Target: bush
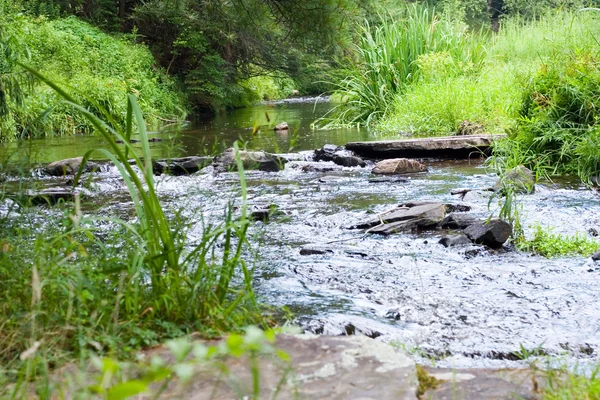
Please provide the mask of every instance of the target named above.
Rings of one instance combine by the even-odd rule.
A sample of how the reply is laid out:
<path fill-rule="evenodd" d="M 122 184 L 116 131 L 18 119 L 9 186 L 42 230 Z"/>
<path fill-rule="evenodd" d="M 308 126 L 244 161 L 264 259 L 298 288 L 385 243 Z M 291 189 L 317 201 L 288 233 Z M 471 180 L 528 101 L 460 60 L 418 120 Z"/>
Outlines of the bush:
<path fill-rule="evenodd" d="M 77 93 L 77 101 L 100 116 L 102 107 L 117 119 L 117 123 L 123 123 L 126 111 L 121 99 L 128 93 L 136 94 L 150 126 L 158 126 L 163 119 L 182 119 L 185 115 L 182 96 L 173 82 L 161 71 L 157 69 L 151 53 L 143 46 L 134 44 L 130 39 L 112 37 L 73 17 L 49 21 L 42 17 L 35 20 L 21 15 L 7 13 L 0 17 L 0 22 L 9 29 L 3 35 L 17 41 L 19 48 L 28 50 L 28 56 L 24 51 L 21 61 L 42 71 L 54 81 L 71 87 Z M 0 140 L 9 140 L 16 137 L 72 134 L 90 132 L 93 128 L 88 121 L 61 103 L 57 95 L 44 86 L 36 86 L 28 95 L 24 104 L 9 103 L 10 115 L 0 120 Z"/>
<path fill-rule="evenodd" d="M 434 65 L 423 57 L 434 52 L 447 63 L 464 68 L 476 68 L 483 59 L 485 52 L 482 41 L 482 36 L 470 34 L 464 25 L 453 20 L 442 18 L 433 10 L 423 6 L 415 5 L 407 8 L 405 14 L 397 19 L 384 18 L 378 26 L 372 26 L 367 23 L 360 27 L 362 35 L 356 47 L 356 55 L 345 62 L 344 74 L 346 78 L 336 85 L 334 96 L 342 102 L 325 121 L 326 123 L 352 125 L 357 124 L 368 125 L 387 115 L 393 99 L 406 93 L 411 84 L 418 81 L 421 74 L 420 65 Z"/>

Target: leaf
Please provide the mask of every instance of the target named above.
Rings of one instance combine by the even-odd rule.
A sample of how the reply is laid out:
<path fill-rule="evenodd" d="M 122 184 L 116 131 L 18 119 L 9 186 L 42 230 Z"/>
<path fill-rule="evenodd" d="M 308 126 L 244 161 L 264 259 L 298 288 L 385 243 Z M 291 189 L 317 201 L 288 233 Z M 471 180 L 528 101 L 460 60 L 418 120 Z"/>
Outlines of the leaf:
<path fill-rule="evenodd" d="M 119 400 L 126 399 L 130 397 L 141 393 L 147 391 L 147 384 L 141 381 L 137 380 L 130 381 L 118 384 L 109 389 L 107 396 L 108 400 Z"/>

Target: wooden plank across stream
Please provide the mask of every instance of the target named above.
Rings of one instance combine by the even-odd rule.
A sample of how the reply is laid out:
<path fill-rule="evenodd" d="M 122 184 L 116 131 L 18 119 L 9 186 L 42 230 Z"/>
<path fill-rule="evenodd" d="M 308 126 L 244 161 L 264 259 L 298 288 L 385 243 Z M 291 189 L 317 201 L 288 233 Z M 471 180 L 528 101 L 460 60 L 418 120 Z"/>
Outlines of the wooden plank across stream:
<path fill-rule="evenodd" d="M 494 141 L 506 136 L 504 135 L 467 135 L 463 136 L 450 136 L 426 138 L 406 139 L 359 142 L 352 142 L 345 145 L 346 149 L 352 151 L 362 157 L 380 159 L 404 157 L 402 158 L 445 158 L 460 159 L 478 157 L 489 152 Z"/>

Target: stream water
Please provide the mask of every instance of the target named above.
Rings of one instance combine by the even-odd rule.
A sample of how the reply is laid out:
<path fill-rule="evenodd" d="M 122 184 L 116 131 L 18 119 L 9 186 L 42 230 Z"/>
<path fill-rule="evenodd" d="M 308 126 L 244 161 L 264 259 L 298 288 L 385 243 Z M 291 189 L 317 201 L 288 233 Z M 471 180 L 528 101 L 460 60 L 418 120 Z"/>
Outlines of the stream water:
<path fill-rule="evenodd" d="M 278 173 L 247 172 L 249 203 L 256 206 L 275 204 L 284 215 L 265 223 L 257 222 L 251 229 L 257 292 L 264 303 L 288 307 L 296 317 L 296 323 L 310 332 L 332 334 L 361 333 L 405 347 L 421 360 L 435 359 L 435 365 L 451 367 L 492 367 L 524 365 L 517 357 L 522 348 L 552 356 L 555 362 L 588 365 L 598 362 L 600 339 L 600 268 L 586 257 L 545 258 L 512 250 L 492 251 L 476 245 L 448 249 L 437 243 L 443 232 L 381 236 L 364 234 L 347 228 L 403 202 L 428 200 L 457 203 L 450 191 L 457 188 L 483 189 L 492 186 L 497 178 L 477 160 L 457 161 L 429 160 L 430 172 L 414 175 L 406 182 L 370 182 L 370 168 L 342 168 L 327 172 L 307 172 L 291 163 Z M 350 141 L 371 139 L 367 130 L 312 131 L 309 124 L 328 109 L 328 104 L 285 103 L 256 106 L 219 117 L 182 132 L 176 141 L 161 133 L 164 141 L 151 144 L 155 156 L 214 154 L 239 139 L 249 148 L 277 152 L 313 150 L 327 143 L 342 145 Z M 538 184 L 535 194 L 520 197 L 521 218 L 528 235 L 536 224 L 551 228 L 557 233 L 588 235 L 590 229 L 600 230 L 600 196 L 577 182 L 545 182 Z M 239 179 L 236 173 L 213 174 L 210 170 L 189 176 L 158 176 L 158 191 L 171 209 L 179 209 L 192 218 L 219 219 L 228 201 L 239 194 Z M 1 148 L 0 157 L 25 157 L 40 163 L 81 155 L 87 150 L 104 146 L 100 139 L 87 136 L 26 141 Z M 114 169 L 100 173 L 92 188 L 91 201 L 108 213 L 128 207 L 125 188 Z M 463 199 L 477 216 L 486 217 L 497 211 L 497 200 L 488 192 L 471 192 Z M 271 122 L 287 121 L 294 129 L 285 135 L 266 127 L 254 136 L 251 129 L 254 124 L 267 124 L 267 115 Z M 322 254 L 300 255 L 300 248 L 313 244 L 330 250 Z M 190 232 L 190 241 L 200 236 L 203 224 L 199 223 Z M 61 212 L 40 208 L 39 213 Z"/>

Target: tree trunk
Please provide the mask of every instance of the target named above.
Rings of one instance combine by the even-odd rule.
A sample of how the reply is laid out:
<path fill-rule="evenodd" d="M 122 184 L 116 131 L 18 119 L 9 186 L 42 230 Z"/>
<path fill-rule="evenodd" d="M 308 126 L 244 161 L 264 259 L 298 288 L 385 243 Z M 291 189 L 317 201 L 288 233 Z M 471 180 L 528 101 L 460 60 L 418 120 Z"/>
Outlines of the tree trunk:
<path fill-rule="evenodd" d="M 497 33 L 499 31 L 500 23 L 500 17 L 504 12 L 504 0 L 488 0 L 488 9 L 491 15 L 491 27 L 492 31 Z"/>

